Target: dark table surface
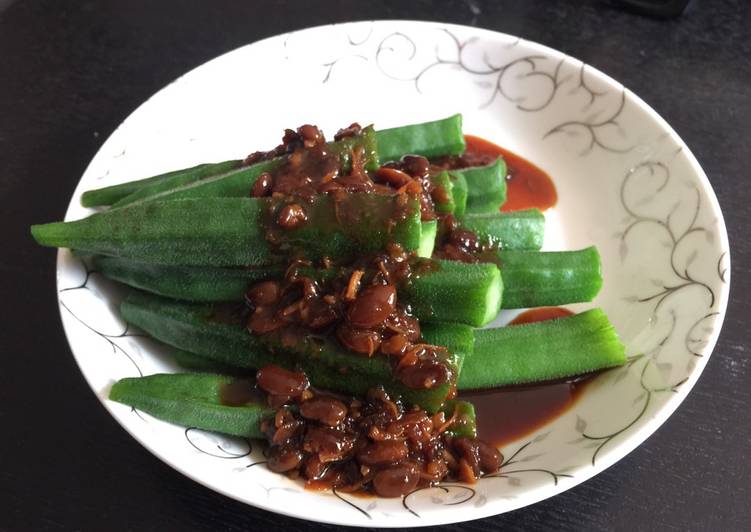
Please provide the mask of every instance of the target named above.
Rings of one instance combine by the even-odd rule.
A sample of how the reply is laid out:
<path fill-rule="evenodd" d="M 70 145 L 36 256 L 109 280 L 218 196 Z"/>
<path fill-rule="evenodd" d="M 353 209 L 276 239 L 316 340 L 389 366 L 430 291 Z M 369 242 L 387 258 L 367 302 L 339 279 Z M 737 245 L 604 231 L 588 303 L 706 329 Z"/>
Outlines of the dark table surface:
<path fill-rule="evenodd" d="M 694 0 L 680 19 L 661 21 L 623 12 L 595 0 L 338 1 L 122 0 L 63 2 L 56 0 L 0 0 L 0 191 L 2 218 L 0 361 L 0 530 L 214 530 L 331 528 L 283 517 L 237 503 L 198 485 L 159 461 L 122 430 L 100 405 L 76 367 L 63 334 L 55 298 L 54 252 L 33 246 L 27 230 L 30 223 L 60 219 L 78 179 L 104 139 L 143 100 L 176 77 L 220 53 L 268 36 L 323 23 L 378 18 L 428 19 L 475 25 L 521 36 L 558 49 L 606 72 L 646 100 L 679 132 L 705 169 L 719 198 L 730 235 L 733 262 L 731 300 L 719 343 L 695 389 L 672 417 L 638 449 L 599 476 L 550 500 L 504 515 L 447 527 L 452 530 L 543 529 L 587 530 L 642 529 L 748 530 L 751 519 L 751 461 L 747 460 L 751 441 L 751 365 L 745 332 L 751 307 L 751 239 L 743 235 L 751 220 L 749 169 L 751 165 L 751 1 Z"/>

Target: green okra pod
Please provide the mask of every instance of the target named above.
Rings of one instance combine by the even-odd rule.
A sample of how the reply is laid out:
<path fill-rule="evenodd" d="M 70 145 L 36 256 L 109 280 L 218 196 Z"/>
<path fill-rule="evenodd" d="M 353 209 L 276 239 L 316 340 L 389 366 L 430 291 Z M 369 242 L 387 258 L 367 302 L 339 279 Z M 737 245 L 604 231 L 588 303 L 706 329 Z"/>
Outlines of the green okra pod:
<path fill-rule="evenodd" d="M 552 252 L 536 252 L 512 250 L 502 250 L 497 252 L 496 257 L 505 285 L 502 307 L 509 309 L 559 305 L 592 301 L 602 288 L 602 279 L 600 257 L 596 247 L 592 246 L 581 250 Z"/>
<path fill-rule="evenodd" d="M 277 262 L 286 254 L 298 254 L 312 260 L 328 257 L 337 260 L 347 260 L 359 255 L 384 249 L 387 243 L 399 243 L 406 251 L 419 248 L 421 231 L 419 206 L 415 200 L 405 204 L 396 196 L 366 195 L 349 195 L 339 202 L 328 196 L 321 196 L 304 205 L 306 221 L 302 226 L 284 230 L 274 224 L 287 204 L 271 198 L 207 198 L 194 200 L 150 201 L 92 215 L 79 221 L 54 223 L 31 226 L 32 235 L 42 245 L 73 248 L 81 252 L 107 255 L 160 264 L 188 265 L 239 266 L 267 265 Z M 273 245 L 269 242 L 269 230 L 275 241 Z"/>
<path fill-rule="evenodd" d="M 251 403 L 239 406 L 228 406 L 221 403 L 221 388 L 235 380 L 231 377 L 212 374 L 182 374 L 159 374 L 143 377 L 122 379 L 114 384 L 109 394 L 109 399 L 131 406 L 162 420 L 185 426 L 250 438 L 263 438 L 260 427 L 261 421 L 274 415 L 274 411 L 265 404 Z"/>
<path fill-rule="evenodd" d="M 499 212 L 488 214 L 465 215 L 459 222 L 462 227 L 477 234 L 482 244 L 495 246 L 501 249 L 540 250 L 543 244 L 545 224 L 544 214 L 537 209 L 530 209 L 507 212 Z"/>
<path fill-rule="evenodd" d="M 468 324 L 474 326 L 482 326 L 495 318 L 501 305 L 503 290 L 501 276 L 496 265 L 488 263 L 466 264 L 461 262 L 422 260 L 414 267 L 421 272 L 398 288 L 399 300 L 411 305 L 413 314 L 421 320 L 448 321 Z M 93 259 L 93 266 L 109 278 L 152 293 L 177 299 L 200 302 L 242 301 L 245 293 L 251 284 L 270 279 L 282 279 L 286 269 L 281 266 L 250 268 L 221 268 L 186 266 L 167 266 L 136 262 L 121 258 L 98 256 Z M 305 267 L 301 273 L 320 280 L 341 270 L 319 270 Z M 350 270 L 345 270 L 341 274 L 349 274 Z"/>
<path fill-rule="evenodd" d="M 490 329 L 475 330 L 474 350 L 465 360 L 458 382 L 458 389 L 478 389 L 544 381 L 574 376 L 615 366 L 625 363 L 625 347 L 602 309 L 593 309 L 572 316 L 541 322 Z"/>
<path fill-rule="evenodd" d="M 322 388 L 361 396 L 374 386 L 383 385 L 390 394 L 434 413 L 442 406 L 451 388 L 451 383 L 445 383 L 429 389 L 411 389 L 393 378 L 391 366 L 385 356 L 366 357 L 346 350 L 333 339 L 305 336 L 292 345 L 273 334 L 258 336 L 249 334 L 238 314 L 227 314 L 218 307 L 182 302 L 140 293 L 129 296 L 121 305 L 121 313 L 125 321 L 142 329 L 154 338 L 179 349 L 208 358 L 221 365 L 244 369 L 258 369 L 266 365 L 273 364 L 306 372 L 312 384 Z M 457 376 L 460 372 L 463 358 L 473 349 L 474 337 L 471 327 L 457 324 L 442 324 L 436 327 L 426 323 L 422 328 L 422 336 L 427 343 L 448 347 L 447 362 Z"/>

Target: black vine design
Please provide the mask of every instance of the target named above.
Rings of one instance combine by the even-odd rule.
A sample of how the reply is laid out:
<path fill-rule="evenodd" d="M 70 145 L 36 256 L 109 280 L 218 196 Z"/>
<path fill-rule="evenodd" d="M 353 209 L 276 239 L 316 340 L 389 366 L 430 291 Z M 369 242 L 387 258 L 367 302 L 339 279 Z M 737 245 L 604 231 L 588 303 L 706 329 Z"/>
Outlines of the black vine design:
<path fill-rule="evenodd" d="M 632 230 L 636 227 L 643 224 L 652 224 L 663 230 L 670 239 L 670 266 L 673 274 L 678 278 L 677 282 L 670 284 L 662 282 L 657 292 L 635 298 L 638 302 L 643 303 L 654 302 L 653 316 L 656 316 L 658 311 L 665 301 L 678 292 L 690 287 L 702 287 L 709 296 L 708 308 L 713 307 L 715 302 L 715 294 L 712 288 L 705 282 L 695 279 L 689 271 L 689 267 L 698 255 L 698 251 L 694 251 L 688 258 L 683 266 L 679 267 L 676 261 L 676 254 L 682 242 L 690 235 L 694 233 L 708 231 L 705 227 L 696 225 L 701 207 L 701 195 L 699 189 L 695 187 L 696 201 L 690 224 L 683 232 L 677 232 L 672 225 L 672 218 L 682 202 L 677 202 L 664 219 L 639 213 L 630 205 L 626 197 L 626 189 L 631 178 L 642 170 L 647 170 L 653 178 L 661 174 L 661 182 L 655 193 L 663 192 L 670 179 L 670 168 L 661 162 L 646 161 L 630 169 L 621 184 L 619 196 L 621 204 L 628 216 L 627 226 L 619 235 L 621 243 L 621 257 L 625 258 L 627 251 L 627 239 Z"/>
<path fill-rule="evenodd" d="M 607 95 L 607 91 L 598 91 L 591 87 L 587 82 L 584 75 L 586 64 L 582 62 L 579 70 L 578 83 L 570 92 L 571 95 L 581 90 L 588 94 L 589 100 L 584 109 L 591 107 L 595 102 L 597 98 Z"/>
<path fill-rule="evenodd" d="M 697 328 L 706 320 L 720 314 L 719 312 L 711 312 L 706 314 L 694 322 L 688 330 L 684 339 L 684 344 L 688 352 L 695 357 L 703 357 L 704 355 L 700 350 L 692 346 L 703 345 L 706 339 L 702 337 L 698 338 L 694 336 Z"/>
<path fill-rule="evenodd" d="M 368 58 L 361 54 L 355 54 L 349 55 L 342 56 L 332 61 L 327 63 L 323 63 L 323 66 L 327 68 L 326 74 L 321 83 L 326 83 L 330 80 L 332 72 L 334 68 L 340 61 L 351 58 L 354 58 L 366 61 L 367 63 Z"/>
<path fill-rule="evenodd" d="M 573 475 L 562 473 L 557 473 L 550 470 L 540 468 L 522 469 L 517 469 L 509 471 L 505 470 L 506 467 L 518 462 L 517 458 L 531 445 L 540 439 L 533 439 L 520 446 L 517 450 L 502 463 L 500 471 L 497 473 L 486 475 L 482 478 L 508 478 L 511 474 L 528 473 L 543 473 L 549 475 L 552 479 L 555 486 L 557 486 L 560 479 L 563 478 L 573 478 Z"/>
<path fill-rule="evenodd" d="M 626 99 L 625 87 L 621 92 L 620 102 L 617 108 L 604 119 L 598 119 L 594 116 L 588 119 L 582 120 L 572 120 L 564 122 L 552 128 L 543 135 L 543 139 L 547 138 L 552 135 L 576 131 L 577 130 L 582 131 L 588 136 L 589 140 L 586 146 L 580 153 L 581 156 L 588 154 L 596 147 L 612 153 L 626 153 L 632 150 L 633 146 L 621 148 L 608 144 L 601 136 L 604 129 L 610 126 L 621 128 L 618 120 L 625 107 Z M 590 102 L 588 106 L 592 104 L 598 96 L 605 95 L 594 91 L 584 82 L 583 73 L 584 64 L 580 72 L 580 83 L 577 89 L 583 89 L 590 95 Z"/>
<path fill-rule="evenodd" d="M 565 62 L 565 56 L 550 71 L 543 68 L 543 64 L 549 64 L 552 58 L 542 55 L 527 55 L 513 59 L 501 64 L 493 64 L 487 54 L 483 54 L 484 68 L 473 67 L 466 61 L 465 52 L 468 46 L 478 41 L 476 36 L 463 41 L 446 28 L 439 29 L 448 36 L 454 47 L 452 57 L 441 57 L 437 45 L 434 60 L 419 70 L 414 76 L 400 77 L 388 71 L 382 63 L 382 54 L 387 53 L 398 53 L 394 46 L 395 40 L 402 40 L 409 46 L 405 58 L 407 63 L 414 60 L 417 52 L 417 46 L 413 39 L 404 33 L 396 31 L 383 38 L 378 45 L 375 57 L 376 64 L 381 72 L 390 79 L 398 81 L 413 82 L 418 93 L 422 93 L 420 82 L 427 73 L 439 67 L 459 68 L 468 73 L 478 76 L 491 78 L 492 91 L 489 99 L 480 105 L 481 109 L 490 106 L 498 95 L 515 104 L 518 110 L 530 112 L 540 111 L 550 104 L 559 88 L 569 77 L 561 77 L 561 68 Z M 525 66 L 527 71 L 517 76 L 521 78 L 538 78 L 546 80 L 549 84 L 549 92 L 542 102 L 536 105 L 526 103 L 526 96 L 513 97 L 506 92 L 503 86 L 504 80 L 514 67 L 519 65 Z"/>
<path fill-rule="evenodd" d="M 573 478 L 573 475 L 557 472 L 542 468 L 527 468 L 506 470 L 509 466 L 523 461 L 522 456 L 532 445 L 545 439 L 549 433 L 544 433 L 523 444 L 507 458 L 503 462 L 498 472 L 482 476 L 480 481 L 487 479 L 507 479 L 516 474 L 531 473 L 542 473 L 551 477 L 553 484 L 557 486 L 561 478 Z M 419 518 L 420 516 L 414 508 L 410 506 L 409 501 L 412 496 L 423 491 L 434 489 L 440 489 L 447 495 L 453 490 L 462 490 L 466 492 L 465 497 L 457 496 L 453 502 L 434 501 L 434 503 L 449 506 L 462 504 L 470 501 L 477 495 L 477 491 L 469 486 L 460 484 L 446 484 L 440 483 L 433 486 L 418 488 L 404 496 L 402 500 L 402 506 L 413 515 Z M 527 458 L 534 458 L 533 455 Z"/>
<path fill-rule="evenodd" d="M 347 38 L 350 45 L 356 47 L 360 46 L 366 43 L 370 38 L 373 32 L 373 26 L 372 23 L 367 34 L 365 37 L 358 41 L 353 38 L 348 32 L 347 34 Z"/>
<path fill-rule="evenodd" d="M 336 489 L 337 488 L 332 488 L 332 492 L 334 496 L 359 512 L 370 520 L 372 520 L 372 516 L 364 509 L 343 497 Z"/>
<path fill-rule="evenodd" d="M 724 251 L 718 259 L 717 264 L 717 271 L 719 279 L 725 284 L 727 283 L 726 278 L 727 271 L 727 267 L 722 267 L 722 263 L 728 253 L 727 251 Z"/>
<path fill-rule="evenodd" d="M 645 384 L 644 379 L 647 370 L 654 361 L 648 357 L 639 357 L 646 362 L 643 364 L 640 376 L 640 386 L 643 390 L 642 394 L 644 401 L 641 408 L 635 417 L 625 426 L 611 433 L 599 436 L 582 432 L 582 438 L 600 443 L 596 447 L 591 459 L 592 466 L 595 466 L 597 457 L 602 449 L 610 442 L 618 436 L 622 434 L 635 425 L 645 414 L 650 404 L 655 393 L 670 392 L 677 393 L 679 387 L 687 381 L 689 377 L 686 377 L 674 384 L 659 388 L 650 388 Z"/>
<path fill-rule="evenodd" d="M 143 335 L 131 332 L 129 324 L 126 324 L 122 332 L 115 334 L 111 334 L 105 333 L 96 329 L 84 321 L 75 313 L 70 308 L 59 296 L 58 301 L 61 307 L 65 310 L 77 321 L 89 330 L 106 341 L 110 346 L 115 354 L 119 352 L 129 360 L 138 373 L 139 376 L 143 376 L 143 372 L 130 354 L 121 346 L 114 341 L 117 339 L 132 337 L 143 337 Z M 82 282 L 78 285 L 61 289 L 58 292 L 59 295 L 66 292 L 80 290 L 85 290 L 92 291 L 89 285 L 92 275 L 97 274 L 98 271 L 91 269 L 84 260 L 80 259 L 79 260 L 85 271 L 85 276 Z"/>
<path fill-rule="evenodd" d="M 486 84 L 492 89 L 489 98 L 479 106 L 480 110 L 487 107 L 500 97 L 514 104 L 518 110 L 529 112 L 538 112 L 548 107 L 564 84 L 573 78 L 571 74 L 563 75 L 562 69 L 568 58 L 563 56 L 557 61 L 547 55 L 527 54 L 497 64 L 492 61 L 486 51 L 482 57 L 482 67 L 470 64 L 465 51 L 479 39 L 475 36 L 462 41 L 446 27 L 437 29 L 447 37 L 451 47 L 450 51 L 441 53 L 439 45 L 435 45 L 433 59 L 424 65 L 414 65 L 418 69 L 415 74 L 406 76 L 393 73 L 384 63 L 384 57 L 398 55 L 404 66 L 416 61 L 418 46 L 414 39 L 402 31 L 394 31 L 382 38 L 376 48 L 374 60 L 377 67 L 386 77 L 392 80 L 413 83 L 417 93 L 423 94 L 421 82 L 426 74 L 436 69 L 459 69 L 481 79 L 478 83 Z M 543 139 L 558 134 L 585 133 L 589 140 L 579 155 L 586 155 L 596 147 L 612 153 L 627 153 L 635 146 L 620 147 L 610 143 L 602 136 L 605 130 L 612 127 L 621 128 L 619 120 L 626 103 L 626 91 L 623 87 L 618 106 L 604 118 L 598 118 L 596 114 L 584 119 L 565 121 L 546 132 Z M 547 90 L 540 102 L 530 103 L 527 95 L 513 96 L 504 88 L 504 81 L 516 72 L 516 79 L 540 79 L 547 83 Z M 595 89 L 585 77 L 586 64 L 581 63 L 573 86 L 568 94 L 583 92 L 589 99 L 584 109 L 590 108 L 597 99 L 608 95 L 608 91 Z M 369 61 L 368 57 L 360 53 L 349 54 L 321 64 L 326 69 L 322 82 L 327 83 L 331 78 L 334 66 L 344 59 L 353 58 L 364 61 Z M 348 34 L 347 40 L 351 48 L 360 47 L 371 38 L 373 27 L 363 40 L 356 41 Z M 522 40 L 518 39 L 503 47 L 508 50 L 517 46 Z"/>
<path fill-rule="evenodd" d="M 130 332 L 129 324 L 126 324 L 122 332 L 117 334 L 108 334 L 96 329 L 84 321 L 75 313 L 70 308 L 62 299 L 60 295 L 69 291 L 84 290 L 92 292 L 89 283 L 93 275 L 100 273 L 90 268 L 86 261 L 78 259 L 84 270 L 85 274 L 83 281 L 78 285 L 68 287 L 58 290 L 58 301 L 61 307 L 73 317 L 78 322 L 101 338 L 108 342 L 114 354 L 120 353 L 133 365 L 139 376 L 143 376 L 143 373 L 133 357 L 122 347 L 114 340 L 130 337 L 143 337 L 144 335 Z M 135 407 L 131 407 L 130 411 L 143 421 L 146 422 L 146 420 Z"/>
<path fill-rule="evenodd" d="M 211 452 L 207 451 L 199 446 L 190 435 L 194 432 L 192 431 L 201 430 L 196 427 L 189 427 L 184 430 L 184 437 L 193 448 L 202 453 L 216 458 L 225 459 L 236 459 L 243 458 L 250 455 L 253 449 L 251 441 L 243 438 L 243 442 L 247 444 L 247 450 L 241 453 L 236 453 L 229 451 L 222 446 L 221 443 L 214 444 L 220 453 Z"/>
<path fill-rule="evenodd" d="M 440 502 L 444 506 L 450 506 L 462 504 L 467 502 L 476 496 L 477 491 L 467 485 L 447 484 L 436 484 L 438 485 L 418 488 L 405 495 L 402 499 L 402 506 L 409 512 L 416 517 L 420 518 L 421 517 L 414 509 L 409 506 L 408 501 L 410 497 L 417 493 L 428 490 L 437 489 L 442 490 L 445 494 L 449 494 L 453 489 L 463 490 L 469 494 L 465 497 L 452 502 Z"/>

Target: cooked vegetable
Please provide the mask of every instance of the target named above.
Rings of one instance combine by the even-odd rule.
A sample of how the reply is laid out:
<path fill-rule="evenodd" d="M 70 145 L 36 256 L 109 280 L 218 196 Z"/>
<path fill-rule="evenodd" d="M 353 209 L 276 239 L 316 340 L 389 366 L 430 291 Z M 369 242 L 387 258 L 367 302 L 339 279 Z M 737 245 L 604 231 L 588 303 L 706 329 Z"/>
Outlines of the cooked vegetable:
<path fill-rule="evenodd" d="M 625 363 L 625 348 L 607 317 L 601 309 L 594 309 L 568 317 L 528 324 L 489 329 L 474 330 L 474 349 L 465 352 L 457 384 L 458 390 L 467 390 L 498 387 L 564 378 L 600 370 Z M 427 324 L 433 341 L 442 340 L 437 334 L 446 324 Z M 217 358 L 207 355 L 197 355 L 205 357 L 204 368 L 216 368 Z M 224 363 L 238 368 L 237 364 L 223 359 Z M 455 331 L 449 331 L 447 336 L 452 336 Z M 550 348 L 555 343 L 555 349 Z"/>
<path fill-rule="evenodd" d="M 381 163 L 397 160 L 404 154 L 410 154 L 421 155 L 429 158 L 444 155 L 451 155 L 460 154 L 465 150 L 466 146 L 462 129 L 462 117 L 459 113 L 445 119 L 376 131 L 376 136 L 379 158 Z"/>
<path fill-rule="evenodd" d="M 497 260 L 502 273 L 505 286 L 502 308 L 521 308 L 558 305 L 592 301 L 599 292 L 602 285 L 602 279 L 599 253 L 594 246 L 580 250 L 553 252 L 532 252 L 512 250 L 504 250 L 497 252 Z"/>
<path fill-rule="evenodd" d="M 468 196 L 468 184 L 465 178 L 462 174 L 449 174 L 449 178 L 451 179 L 453 186 L 452 190 L 455 206 L 453 211 L 453 215 L 458 218 L 460 218 L 465 214 L 467 206 Z"/>
<path fill-rule="evenodd" d="M 475 326 L 484 325 L 496 317 L 501 304 L 503 287 L 498 269 L 494 264 L 468 264 L 452 261 L 431 261 L 415 267 L 423 271 L 399 288 L 399 297 L 411 305 L 413 314 L 420 320 L 452 321 Z M 268 279 L 282 279 L 285 269 L 279 266 L 252 268 L 223 268 L 157 265 L 132 261 L 114 257 L 95 257 L 93 266 L 111 279 L 163 296 L 197 302 L 241 301 L 251 284 Z M 319 279 L 336 274 L 339 270 L 317 270 L 307 267 L 302 273 Z"/>
<path fill-rule="evenodd" d="M 456 204 L 453 192 L 454 182 L 446 171 L 431 177 L 431 179 L 436 188 L 433 197 L 435 204 L 436 213 L 441 214 L 445 214 L 454 213 L 456 209 Z"/>
<path fill-rule="evenodd" d="M 107 277 L 130 286 L 168 297 L 198 302 L 242 301 L 243 296 L 252 283 L 268 279 L 283 277 L 286 266 L 278 265 L 250 268 L 224 268 L 189 266 L 175 266 L 138 262 L 118 257 L 96 256 L 93 260 L 93 267 Z"/>
<path fill-rule="evenodd" d="M 458 390 L 480 389 L 574 377 L 624 363 L 626 350 L 601 309 L 550 321 L 485 330 L 471 329 L 494 320 L 500 309 L 592 301 L 602 285 L 599 255 L 594 247 L 570 252 L 542 252 L 545 220 L 539 209 L 499 213 L 506 200 L 506 165 L 498 150 L 471 137 L 471 152 L 457 158 L 466 148 L 459 114 L 445 119 L 378 131 L 355 123 L 339 131 L 330 143 L 314 124 L 286 131 L 281 144 L 267 152 L 254 152 L 245 159 L 206 164 L 83 193 L 82 205 L 113 207 L 80 221 L 31 226 L 33 236 L 42 245 L 72 248 L 76 254 L 92 256 L 93 266 L 107 277 L 149 292 L 133 292 L 119 306 L 123 320 L 173 348 L 176 363 L 188 369 L 215 373 L 160 375 L 118 381 L 109 397 L 169 422 L 240 436 L 267 439 L 266 467 L 312 484 L 347 491 L 369 490 L 384 497 L 405 496 L 421 486 L 448 479 L 470 482 L 499 470 L 505 462 L 496 447 L 477 439 L 474 405 L 454 399 Z M 488 158 L 499 157 L 485 166 L 440 170 Z M 515 179 L 524 175 L 513 158 Z"/>
<path fill-rule="evenodd" d="M 291 346 L 284 344 L 280 336 L 272 333 L 261 336 L 249 334 L 237 316 L 219 317 L 216 307 L 175 301 L 144 294 L 132 294 L 121 304 L 121 313 L 126 322 L 141 328 L 153 337 L 179 349 L 209 358 L 222 365 L 240 368 L 257 369 L 270 364 L 304 371 L 315 386 L 353 394 L 364 394 L 372 387 L 381 384 L 391 394 L 435 413 L 444 402 L 452 384 L 447 383 L 428 389 L 412 389 L 392 377 L 392 370 L 385 357 L 369 357 L 347 351 L 332 339 L 307 336 L 301 338 Z M 426 325 L 421 332 L 426 342 L 447 347 L 449 354 L 448 363 L 458 375 L 463 358 L 471 350 L 474 340 L 471 328 L 456 324 L 445 324 L 438 327 Z"/>
<path fill-rule="evenodd" d="M 112 204 L 112 208 L 118 208 L 141 201 L 148 200 L 178 199 L 204 197 L 248 197 L 253 185 L 259 176 L 265 172 L 272 172 L 281 166 L 283 162 L 282 157 L 270 160 L 264 161 L 248 166 L 236 165 L 220 172 L 206 173 L 181 173 L 146 185 Z M 218 167 L 226 163 L 218 163 L 214 166 Z"/>
<path fill-rule="evenodd" d="M 530 209 L 510 212 L 498 212 L 491 214 L 481 214 L 465 215 L 460 222 L 461 227 L 477 234 L 482 245 L 487 246 L 497 246 L 501 249 L 540 250 L 543 244 L 545 220 L 544 216 L 538 209 Z"/>
<path fill-rule="evenodd" d="M 474 214 L 497 213 L 506 200 L 506 180 L 507 170 L 505 162 L 501 157 L 494 162 L 485 166 L 471 167 L 449 171 L 452 175 L 462 177 L 466 182 L 467 195 L 466 214 Z"/>
<path fill-rule="evenodd" d="M 477 326 L 484 325 L 496 317 L 499 307 L 508 309 L 559 305 L 590 301 L 597 295 L 602 285 L 602 280 L 599 254 L 595 246 L 576 251 L 544 252 L 505 250 L 498 251 L 494 257 L 502 273 L 492 264 L 485 263 L 469 264 L 453 261 L 437 261 L 400 290 L 410 305 L 415 316 L 422 320 L 451 321 Z M 198 302 L 228 301 L 240 301 L 251 283 L 283 277 L 284 269 L 280 266 L 236 269 L 204 267 L 166 266 L 143 263 L 112 257 L 95 257 L 94 267 L 110 278 L 159 295 Z M 305 273 L 319 278 L 326 272 L 309 269 Z M 423 236 L 427 232 L 423 222 Z"/>
<path fill-rule="evenodd" d="M 85 207 L 110 206 L 121 199 L 145 187 L 179 175 L 189 175 L 201 178 L 226 172 L 241 165 L 242 160 L 232 160 L 213 164 L 202 164 L 179 170 L 168 172 L 151 177 L 110 186 L 86 191 L 81 195 L 81 204 Z"/>
<path fill-rule="evenodd" d="M 182 374 L 158 374 L 142 377 L 122 379 L 112 386 L 108 399 L 134 407 L 159 419 L 180 425 L 237 436 L 260 439 L 264 437 L 261 427 L 261 421 L 274 417 L 274 410 L 262 402 L 249 402 L 241 405 L 231 406 L 222 403 L 222 387 L 230 385 L 235 381 L 234 377 L 215 374 Z M 467 437 L 472 438 L 476 436 L 476 421 L 474 407 L 470 402 L 453 400 L 447 402 L 442 409 L 447 418 L 455 418 L 447 431 L 454 437 Z"/>
<path fill-rule="evenodd" d="M 86 207 L 113 205 L 117 207 L 148 198 L 161 200 L 175 192 L 173 199 L 191 197 L 244 197 L 262 172 L 272 171 L 282 163 L 281 157 L 273 160 L 259 162 L 247 168 L 241 168 L 242 160 L 233 160 L 210 164 L 204 164 L 122 184 L 84 192 L 81 199 L 82 205 Z M 374 133 L 371 128 L 364 128 L 362 137 L 345 138 L 341 141 L 329 143 L 329 148 L 342 154 L 344 168 L 349 166 L 348 154 L 354 145 L 360 144 L 366 148 L 367 169 L 376 169 L 378 160 L 384 161 L 397 159 L 405 154 L 419 154 L 427 156 L 448 155 L 461 153 L 465 147 L 461 126 L 461 115 L 455 115 L 446 119 L 384 130 Z M 198 181 L 207 181 L 199 185 L 191 186 Z"/>
<path fill-rule="evenodd" d="M 475 331 L 475 343 L 473 352 L 466 357 L 458 382 L 458 389 L 479 389 L 558 379 L 591 372 L 625 363 L 625 348 L 604 312 L 600 309 L 593 309 L 573 316 L 535 323 Z"/>
<path fill-rule="evenodd" d="M 501 275 L 496 265 L 485 263 L 467 264 L 453 261 L 436 261 L 438 268 L 419 276 L 402 289 L 411 307 L 412 311 L 420 320 L 458 322 L 481 327 L 496 318 L 500 308 L 504 288 Z"/>
<path fill-rule="evenodd" d="M 264 172 L 273 172 L 285 163 L 287 157 L 279 157 L 260 162 L 223 173 L 217 172 L 208 175 L 190 174 L 178 174 L 146 185 L 127 197 L 121 199 L 112 206 L 116 208 L 146 199 L 151 200 L 175 199 L 205 197 L 247 197 L 257 178 Z M 362 149 L 366 169 L 375 170 L 378 166 L 378 156 L 376 152 L 375 134 L 371 126 L 363 130 L 360 136 L 350 137 L 327 144 L 326 149 L 337 156 L 343 169 L 350 170 L 353 150 L 357 147 Z M 230 164 L 234 161 L 228 161 L 214 166 Z"/>
<path fill-rule="evenodd" d="M 240 406 L 225 406 L 220 399 L 221 387 L 234 381 L 232 377 L 210 374 L 157 374 L 144 377 L 121 379 L 113 385 L 109 395 L 109 399 L 134 407 L 160 419 L 184 426 L 197 428 L 250 438 L 262 438 L 263 434 L 260 429 L 261 420 L 274 416 L 274 410 L 264 404 L 250 403 Z"/>
<path fill-rule="evenodd" d="M 304 208 L 307 220 L 301 227 L 279 228 L 290 224 L 289 218 L 282 218 L 289 204 L 270 199 L 232 198 L 208 198 L 197 200 L 153 201 L 95 214 L 82 220 L 31 226 L 31 231 L 38 243 L 49 246 L 74 248 L 83 252 L 116 256 L 161 264 L 230 266 L 265 265 L 280 261 L 278 253 L 300 252 L 310 259 L 331 258 L 346 259 L 383 249 L 388 242 L 400 244 L 405 250 L 416 250 L 420 242 L 420 212 L 415 202 L 402 206 L 397 196 L 366 195 L 349 195 L 336 203 L 330 196 L 319 196 Z M 275 247 L 268 240 L 268 230 L 274 226 Z M 269 224 L 264 221 L 270 208 L 275 212 Z"/>
<path fill-rule="evenodd" d="M 435 245 L 437 233 L 438 224 L 437 220 L 432 220 L 428 221 L 421 222 L 421 232 L 420 243 L 417 252 L 417 256 L 427 258 L 431 257 L 433 253 Z"/>

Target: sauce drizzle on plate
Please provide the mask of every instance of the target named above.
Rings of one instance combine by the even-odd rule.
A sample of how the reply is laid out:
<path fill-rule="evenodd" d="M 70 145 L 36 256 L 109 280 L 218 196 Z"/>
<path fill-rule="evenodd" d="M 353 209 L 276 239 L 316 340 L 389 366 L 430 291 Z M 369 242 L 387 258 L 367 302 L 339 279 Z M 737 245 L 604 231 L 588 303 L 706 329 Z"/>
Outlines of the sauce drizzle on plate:
<path fill-rule="evenodd" d="M 557 202 L 558 196 L 553 181 L 547 173 L 534 164 L 520 156 L 506 149 L 496 145 L 482 138 L 470 135 L 465 135 L 467 146 L 464 157 L 468 160 L 477 160 L 474 164 L 487 164 L 499 156 L 503 157 L 507 165 L 508 172 L 507 181 L 507 201 L 500 210 L 505 211 L 512 211 L 533 208 L 537 208 L 543 211 L 554 206 Z"/>
<path fill-rule="evenodd" d="M 515 386 L 492 390 L 463 392 L 459 394 L 460 398 L 470 401 L 474 404 L 477 415 L 478 437 L 499 447 L 524 437 L 561 415 L 571 408 L 581 396 L 592 375 L 551 383 Z M 573 312 L 560 307 L 539 307 L 522 313 L 509 324 L 512 326 L 568 316 Z"/>

